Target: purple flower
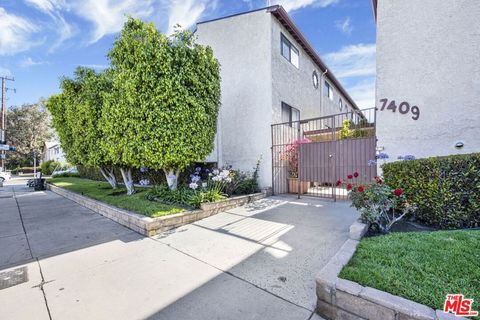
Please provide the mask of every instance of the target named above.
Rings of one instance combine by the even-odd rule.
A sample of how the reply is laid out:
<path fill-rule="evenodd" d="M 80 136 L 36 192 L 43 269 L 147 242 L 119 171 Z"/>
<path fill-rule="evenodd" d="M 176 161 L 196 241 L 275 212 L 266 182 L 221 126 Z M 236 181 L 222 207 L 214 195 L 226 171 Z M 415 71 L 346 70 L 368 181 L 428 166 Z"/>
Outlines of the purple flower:
<path fill-rule="evenodd" d="M 375 157 L 378 159 L 387 159 L 389 158 L 388 154 L 381 152 Z"/>
<path fill-rule="evenodd" d="M 201 167 L 196 167 L 195 170 L 197 173 L 201 172 L 202 168 L 201 170 Z"/>
<path fill-rule="evenodd" d="M 141 167 L 140 170 L 141 173 L 144 173 L 148 171 L 148 168 L 146 167 Z"/>
<path fill-rule="evenodd" d="M 368 160 L 368 164 L 367 162 L 368 166 L 372 167 L 370 166 L 374 166 L 378 163 L 374 160 Z"/>
<path fill-rule="evenodd" d="M 192 176 L 191 179 L 192 183 L 196 183 L 200 180 L 200 176 L 196 175 Z"/>

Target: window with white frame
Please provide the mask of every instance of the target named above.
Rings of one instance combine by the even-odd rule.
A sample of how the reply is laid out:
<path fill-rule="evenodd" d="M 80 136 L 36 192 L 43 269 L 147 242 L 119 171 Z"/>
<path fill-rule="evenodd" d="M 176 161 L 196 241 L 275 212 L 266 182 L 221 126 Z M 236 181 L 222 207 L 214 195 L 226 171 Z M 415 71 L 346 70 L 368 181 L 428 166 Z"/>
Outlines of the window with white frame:
<path fill-rule="evenodd" d="M 297 48 L 281 33 L 281 55 L 296 67 L 298 68 L 299 66 L 299 52 Z"/>
<path fill-rule="evenodd" d="M 298 121 L 300 120 L 300 111 L 297 109 L 292 107 L 283 101 L 281 105 L 282 111 L 282 122 L 285 123 L 289 123 L 289 126 L 293 127 L 293 124 L 298 125 Z"/>
<path fill-rule="evenodd" d="M 343 109 L 343 102 L 341 98 L 339 100 L 339 110 L 342 111 Z"/>
<path fill-rule="evenodd" d="M 325 96 L 326 96 L 331 100 L 333 100 L 333 90 L 330 84 L 326 81 L 324 81 L 325 93 L 324 91 Z"/>

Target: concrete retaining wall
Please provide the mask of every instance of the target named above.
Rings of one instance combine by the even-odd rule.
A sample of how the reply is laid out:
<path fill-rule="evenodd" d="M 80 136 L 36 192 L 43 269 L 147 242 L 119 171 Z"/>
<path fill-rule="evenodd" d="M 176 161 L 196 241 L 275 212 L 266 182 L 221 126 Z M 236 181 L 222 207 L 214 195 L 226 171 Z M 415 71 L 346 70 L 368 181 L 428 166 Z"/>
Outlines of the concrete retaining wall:
<path fill-rule="evenodd" d="M 182 212 L 175 214 L 154 218 L 148 217 L 122 209 L 107 204 L 47 183 L 47 189 L 52 191 L 110 219 L 127 227 L 145 236 L 153 236 L 159 233 L 205 218 L 223 211 L 231 209 L 266 197 L 266 193 L 257 193 L 249 195 L 234 197 L 217 202 L 211 203 L 205 203 L 201 205 L 201 209 Z"/>
<path fill-rule="evenodd" d="M 453 315 L 444 313 L 442 310 L 435 310 L 429 307 L 389 293 L 372 288 L 362 286 L 357 283 L 339 278 L 338 275 L 342 269 L 349 261 L 355 252 L 359 242 L 358 240 L 348 239 L 338 252 L 321 271 L 316 278 L 317 308 L 316 312 L 326 319 L 339 319 L 348 320 L 353 319 L 388 320 L 429 320 L 464 319 Z M 359 229 L 359 225 L 353 229 Z M 357 232 L 354 236 L 358 236 Z"/>

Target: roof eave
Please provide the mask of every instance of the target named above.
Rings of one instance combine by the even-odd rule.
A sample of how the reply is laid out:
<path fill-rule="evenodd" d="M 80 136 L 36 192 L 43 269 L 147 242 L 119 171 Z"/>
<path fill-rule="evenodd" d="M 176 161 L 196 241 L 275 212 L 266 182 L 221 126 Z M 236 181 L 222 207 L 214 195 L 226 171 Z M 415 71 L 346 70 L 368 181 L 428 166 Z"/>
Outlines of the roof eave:
<path fill-rule="evenodd" d="M 287 30 L 292 36 L 302 47 L 305 51 L 311 58 L 320 68 L 323 72 L 327 71 L 326 77 L 330 79 L 338 89 L 350 103 L 353 108 L 360 110 L 356 103 L 346 91 L 338 80 L 316 52 L 302 33 L 298 28 L 285 10 L 282 6 L 276 6 L 274 7 L 268 8 L 268 12 L 272 13 L 277 19 Z"/>

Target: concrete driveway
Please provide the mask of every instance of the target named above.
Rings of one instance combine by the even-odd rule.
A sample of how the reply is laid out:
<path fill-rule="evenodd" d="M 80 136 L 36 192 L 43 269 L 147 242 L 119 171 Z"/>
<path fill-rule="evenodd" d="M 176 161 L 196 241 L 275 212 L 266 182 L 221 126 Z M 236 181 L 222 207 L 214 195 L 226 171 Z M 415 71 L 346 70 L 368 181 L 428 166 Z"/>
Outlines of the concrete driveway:
<path fill-rule="evenodd" d="M 33 192 L 19 184 L 0 188 L 0 284 L 1 318 L 10 319 L 260 319 L 314 319 L 315 293 L 314 277 L 348 238 L 348 228 L 358 216 L 346 203 L 304 199 L 298 200 L 294 197 L 272 197 L 210 217 L 153 238 L 146 238 L 108 219 L 50 192 Z M 15 280 L 22 283 L 8 287 Z"/>

